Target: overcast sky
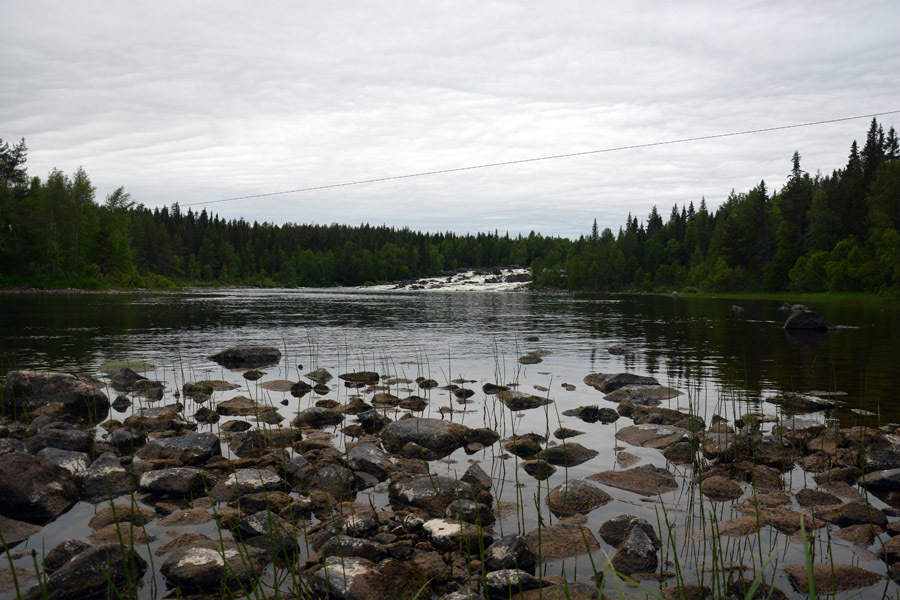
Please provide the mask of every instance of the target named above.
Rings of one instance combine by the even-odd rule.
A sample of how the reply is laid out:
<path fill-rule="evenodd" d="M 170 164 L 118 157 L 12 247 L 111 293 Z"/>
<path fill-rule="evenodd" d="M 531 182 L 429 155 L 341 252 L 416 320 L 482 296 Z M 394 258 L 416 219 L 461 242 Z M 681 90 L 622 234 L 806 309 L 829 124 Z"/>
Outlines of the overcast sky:
<path fill-rule="evenodd" d="M 53 167 L 71 173 L 82 165 L 97 188 L 98 202 L 120 185 L 146 206 L 181 204 L 467 166 L 778 126 L 900 109 L 900 62 L 897 2 L 553 2 L 428 1 L 294 2 L 79 2 L 0 0 L 0 138 L 27 141 L 29 174 L 44 177 Z M 589 232 L 593 218 L 616 231 L 630 211 L 643 219 L 655 203 L 662 213 L 704 196 L 712 209 L 733 189 L 744 192 L 764 178 L 771 189 L 783 185 L 794 150 L 799 150 L 804 170 L 829 172 L 844 165 L 852 139 L 864 139 L 868 119 L 754 135 L 593 155 L 208 205 L 222 217 L 275 222 L 381 224 L 433 231 L 492 231 L 574 236 Z M 900 126 L 900 114 L 879 118 L 879 122 Z"/>

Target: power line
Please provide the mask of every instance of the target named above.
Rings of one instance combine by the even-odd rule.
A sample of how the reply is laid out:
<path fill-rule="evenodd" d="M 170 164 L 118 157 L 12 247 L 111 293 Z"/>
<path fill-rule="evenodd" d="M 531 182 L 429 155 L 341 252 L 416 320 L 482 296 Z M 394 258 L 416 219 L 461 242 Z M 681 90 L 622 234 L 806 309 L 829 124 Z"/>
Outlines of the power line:
<path fill-rule="evenodd" d="M 382 182 L 483 169 L 576 157 L 669 145 L 747 135 L 783 130 L 815 126 L 895 114 L 900 113 L 900 109 L 883 112 L 802 123 L 685 138 L 621 146 L 585 151 L 474 165 L 361 180 L 250 195 L 198 202 L 182 205 L 182 207 L 187 207 L 283 195 Z"/>

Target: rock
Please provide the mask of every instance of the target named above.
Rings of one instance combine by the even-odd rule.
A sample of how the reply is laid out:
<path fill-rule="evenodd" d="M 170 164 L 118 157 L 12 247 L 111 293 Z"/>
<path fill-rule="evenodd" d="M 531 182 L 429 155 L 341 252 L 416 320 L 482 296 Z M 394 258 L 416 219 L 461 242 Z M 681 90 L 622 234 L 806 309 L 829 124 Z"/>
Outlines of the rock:
<path fill-rule="evenodd" d="M 537 561 L 535 554 L 529 548 L 524 536 L 517 534 L 511 534 L 493 543 L 485 550 L 484 557 L 485 564 L 489 570 L 512 569 L 519 569 L 533 574 Z"/>
<path fill-rule="evenodd" d="M 848 591 L 879 584 L 884 581 L 884 576 L 851 565 L 834 563 L 836 564 L 821 564 L 813 565 L 813 582 L 817 594 L 833 594 L 840 591 Z M 802 594 L 807 594 L 810 590 L 806 564 L 796 564 L 783 566 L 793 587 Z"/>
<path fill-rule="evenodd" d="M 696 584 L 685 584 L 678 586 L 672 586 L 666 587 L 661 590 L 663 600 L 703 600 L 711 596 L 711 591 L 709 587 Z"/>
<path fill-rule="evenodd" d="M 436 388 L 440 385 L 436 380 L 429 378 L 418 378 L 417 383 L 420 389 L 428 390 Z"/>
<path fill-rule="evenodd" d="M 424 418 L 410 418 L 391 422 L 383 428 L 381 439 L 382 443 L 389 452 L 398 452 L 407 442 L 413 442 L 438 454 L 447 454 L 464 445 L 469 428 L 459 424 L 438 419 Z"/>
<path fill-rule="evenodd" d="M 605 471 L 588 476 L 587 479 L 628 491 L 647 496 L 655 496 L 678 488 L 675 477 L 665 469 L 651 465 L 644 465 L 622 471 Z"/>
<path fill-rule="evenodd" d="M 449 504 L 445 512 L 445 516 L 449 519 L 455 521 L 463 521 L 485 527 L 489 527 L 495 522 L 495 518 L 490 507 L 485 504 L 475 502 L 469 499 L 460 499 Z"/>
<path fill-rule="evenodd" d="M 393 420 L 374 409 L 370 409 L 356 414 L 356 417 L 362 427 L 369 432 L 376 432 L 381 430 Z"/>
<path fill-rule="evenodd" d="M 833 408 L 837 405 L 834 400 L 820 397 L 789 392 L 785 392 L 779 396 L 766 398 L 766 402 L 782 406 L 786 410 L 793 413 L 800 412 L 814 412 Z"/>
<path fill-rule="evenodd" d="M 328 465 L 314 472 L 310 480 L 310 488 L 316 490 L 326 492 L 333 498 L 339 501 L 353 499 L 357 491 L 357 482 L 352 471 L 341 466 L 335 465 Z"/>
<path fill-rule="evenodd" d="M 527 433 L 519 435 L 515 435 L 503 441 L 502 445 L 504 449 L 518 456 L 526 458 L 537 455 L 544 447 L 547 441 L 546 438 L 535 433 Z"/>
<path fill-rule="evenodd" d="M 536 408 L 547 405 L 554 402 L 547 398 L 532 395 L 513 390 L 508 391 L 501 391 L 497 393 L 497 398 L 509 409 L 515 411 L 527 410 Z"/>
<path fill-rule="evenodd" d="M 200 525 L 211 521 L 213 518 L 207 510 L 203 508 L 192 508 L 171 513 L 159 521 L 158 525 L 164 527 L 178 527 Z"/>
<path fill-rule="evenodd" d="M 209 494 L 218 501 L 228 501 L 245 494 L 254 494 L 266 491 L 279 491 L 288 487 L 285 481 L 277 474 L 265 469 L 257 469 L 247 468 L 237 470 L 215 485 Z"/>
<path fill-rule="evenodd" d="M 554 437 L 561 440 L 579 436 L 585 433 L 582 431 L 576 430 L 568 428 L 562 428 L 562 427 L 553 432 Z"/>
<path fill-rule="evenodd" d="M 884 531 L 881 527 L 869 524 L 858 524 L 842 528 L 836 533 L 841 538 L 866 548 L 873 544 L 877 536 Z"/>
<path fill-rule="evenodd" d="M 608 401 L 621 403 L 628 400 L 636 405 L 657 406 L 663 401 L 678 397 L 684 392 L 673 388 L 660 385 L 634 384 L 623 386 L 605 395 L 604 399 Z"/>
<path fill-rule="evenodd" d="M 576 417 L 588 423 L 594 423 L 598 421 L 605 423 L 610 423 L 616 421 L 619 417 L 619 413 L 613 409 L 607 407 L 601 408 L 595 404 L 591 406 L 584 406 L 563 411 L 563 415 Z"/>
<path fill-rule="evenodd" d="M 540 537 L 537 530 L 533 530 L 525 536 L 529 549 L 536 554 L 540 551 L 543 560 L 562 558 L 578 555 L 587 552 L 593 552 L 600 549 L 600 544 L 589 528 L 584 525 L 588 519 L 583 515 L 579 514 L 559 520 L 555 525 L 540 527 Z"/>
<path fill-rule="evenodd" d="M 491 383 L 485 383 L 482 387 L 483 392 L 488 395 L 494 395 L 500 392 L 504 391 L 508 391 L 511 389 L 507 386 Z"/>
<path fill-rule="evenodd" d="M 85 549 L 49 575 L 44 583 L 45 592 L 38 586 L 31 588 L 24 596 L 24 600 L 37 600 L 45 597 L 51 600 L 78 600 L 108 594 L 111 587 L 122 588 L 128 585 L 135 585 L 142 577 L 147 567 L 145 560 L 131 548 L 121 546 L 117 543 Z M 131 592 L 126 592 L 122 595 L 131 596 Z"/>
<path fill-rule="evenodd" d="M 552 513 L 559 517 L 571 516 L 577 513 L 586 514 L 611 501 L 612 497 L 601 489 L 581 479 L 575 479 L 562 484 L 550 491 L 547 497 L 547 503 Z"/>
<path fill-rule="evenodd" d="M 622 387 L 629 385 L 660 385 L 656 378 L 640 376 L 630 373 L 609 374 L 597 373 L 592 373 L 584 378 L 584 383 L 606 394 L 610 393 Z"/>
<path fill-rule="evenodd" d="M 81 452 L 51 448 L 45 448 L 36 453 L 36 457 L 50 462 L 66 469 L 70 474 L 74 475 L 86 472 L 90 465 L 91 461 L 88 454 Z"/>
<path fill-rule="evenodd" d="M 146 443 L 147 437 L 139 432 L 135 432 L 125 427 L 121 427 L 111 432 L 106 439 L 106 443 L 111 445 L 121 452 L 129 454 L 133 453 L 138 448 Z"/>
<path fill-rule="evenodd" d="M 233 453 L 243 458 L 257 458 L 261 457 L 273 449 L 289 446 L 301 439 L 301 433 L 299 429 L 285 428 L 265 428 L 263 429 L 255 429 L 234 435 L 229 442 L 229 447 Z"/>
<path fill-rule="evenodd" d="M 638 573 L 651 573 L 655 571 L 658 565 L 657 547 L 641 527 L 632 527 L 626 539 L 619 548 L 611 560 L 611 565 L 620 573 L 629 574 Z"/>
<path fill-rule="evenodd" d="M 872 491 L 895 491 L 900 490 L 900 468 L 872 472 L 860 477 L 858 483 Z"/>
<path fill-rule="evenodd" d="M 261 510 L 241 520 L 239 526 L 241 537 L 247 544 L 269 550 L 274 554 L 281 556 L 289 556 L 295 553 L 299 547 L 298 533 L 290 523 L 268 510 Z"/>
<path fill-rule="evenodd" d="M 726 501 L 738 498 L 742 495 L 743 491 L 741 487 L 736 482 L 721 476 L 712 476 L 703 479 L 701 486 L 702 493 L 714 501 Z"/>
<path fill-rule="evenodd" d="M 192 465 L 204 463 L 212 457 L 221 455 L 221 448 L 219 438 L 213 433 L 191 433 L 168 438 L 154 438 L 138 450 L 136 455 L 143 460 L 158 459 L 172 459 L 187 465 Z"/>
<path fill-rule="evenodd" d="M 72 475 L 69 471 L 55 464 L 28 454 L 16 452 L 4 455 L 0 463 L 0 513 L 11 518 L 37 524 L 49 522 L 70 508 L 78 500 L 78 490 Z"/>
<path fill-rule="evenodd" d="M 652 525 L 645 519 L 629 515 L 621 515 L 617 517 L 606 521 L 601 526 L 598 532 L 601 538 L 607 543 L 614 547 L 618 548 L 629 537 L 630 533 L 633 528 L 641 528 L 657 549 L 660 547 L 660 541 Z"/>
<path fill-rule="evenodd" d="M 334 378 L 328 370 L 323 368 L 319 368 L 306 374 L 305 377 L 317 383 L 322 384 L 326 384 Z"/>
<path fill-rule="evenodd" d="M 109 409 L 109 399 L 93 380 L 87 377 L 57 372 L 11 371 L 7 374 L 4 395 L 6 401 L 0 405 L 5 411 L 17 413 L 32 410 L 50 403 L 61 403 L 66 412 L 82 415 L 87 414 L 100 415 Z"/>
<path fill-rule="evenodd" d="M 100 510 L 90 519 L 89 525 L 93 530 L 101 529 L 115 523 L 122 523 L 127 522 L 139 526 L 141 526 L 153 520 L 156 515 L 153 511 L 133 504 L 115 503 Z"/>
<path fill-rule="evenodd" d="M 206 489 L 204 476 L 199 469 L 188 467 L 178 467 L 145 472 L 140 477 L 138 485 L 142 491 L 158 496 L 196 497 L 203 495 Z"/>
<path fill-rule="evenodd" d="M 526 571 L 517 569 L 503 569 L 490 572 L 485 575 L 483 583 L 486 591 L 491 598 L 499 598 L 503 599 L 512 597 L 518 593 L 530 590 L 535 590 L 541 587 L 541 581 Z"/>
<path fill-rule="evenodd" d="M 15 546 L 35 534 L 41 531 L 42 527 L 0 515 L 0 533 L 5 544 L 0 544 L 0 551 L 4 551 Z"/>
<path fill-rule="evenodd" d="M 798 491 L 795 495 L 800 506 L 808 507 L 809 506 L 823 506 L 840 504 L 841 500 L 832 494 L 821 490 L 815 489 L 805 488 Z"/>
<path fill-rule="evenodd" d="M 48 552 L 44 558 L 43 563 L 46 572 L 51 573 L 59 569 L 71 560 L 77 555 L 90 548 L 89 544 L 81 540 L 67 539 L 58 544 Z"/>
<path fill-rule="evenodd" d="M 157 556 L 164 556 L 173 552 L 203 545 L 212 541 L 207 535 L 192 533 L 186 533 L 177 536 L 176 538 L 156 549 L 153 553 Z"/>
<path fill-rule="evenodd" d="M 89 535 L 87 539 L 94 544 L 99 546 L 108 544 L 121 545 L 124 539 L 126 544 L 143 545 L 155 539 L 153 535 L 148 534 L 142 526 L 136 526 L 129 522 L 116 523 L 100 528 Z"/>
<path fill-rule="evenodd" d="M 375 564 L 363 558 L 351 557 L 330 556 L 324 560 L 322 568 L 314 573 L 310 579 L 310 583 L 313 592 L 324 598 L 331 598 L 337 600 L 386 600 L 396 596 L 392 593 L 390 583 L 385 581 Z"/>
<path fill-rule="evenodd" d="M 522 468 L 531 476 L 540 481 L 547 479 L 556 472 L 556 468 L 544 460 L 535 460 L 522 463 Z"/>
<path fill-rule="evenodd" d="M 476 393 L 472 390 L 467 388 L 460 387 L 453 390 L 453 395 L 458 399 L 467 399 L 473 396 Z"/>
<path fill-rule="evenodd" d="M 145 397 L 152 401 L 156 401 L 162 399 L 164 395 L 165 386 L 163 382 L 153 381 L 146 379 L 142 379 L 132 384 L 132 393 L 137 396 Z"/>
<path fill-rule="evenodd" d="M 375 445 L 370 443 L 359 443 L 354 446 L 347 453 L 346 463 L 349 468 L 353 470 L 371 474 L 381 481 L 387 478 L 389 472 L 393 467 L 388 455 Z"/>
<path fill-rule="evenodd" d="M 868 504 L 864 500 L 851 502 L 830 506 L 819 507 L 814 514 L 820 519 L 843 527 L 860 524 L 872 524 L 884 527 L 887 523 L 887 518 L 883 511 Z"/>
<path fill-rule="evenodd" d="M 227 541 L 223 546 L 215 541 L 203 545 L 183 549 L 175 552 L 162 564 L 160 571 L 168 584 L 183 590 L 197 590 L 207 594 L 217 592 L 224 589 L 233 590 L 244 587 L 256 579 L 268 563 L 268 551 L 246 544 L 239 550 L 232 543 Z"/>
<path fill-rule="evenodd" d="M 682 440 L 672 444 L 664 449 L 662 454 L 671 463 L 684 465 L 693 464 L 697 461 L 695 450 L 691 442 L 687 440 Z"/>
<path fill-rule="evenodd" d="M 339 375 L 339 378 L 347 383 L 353 384 L 374 385 L 378 383 L 379 379 L 378 373 L 367 371 L 361 371 L 359 372 L 352 372 Z"/>
<path fill-rule="evenodd" d="M 422 526 L 436 549 L 445 551 L 461 549 L 462 553 L 478 553 L 480 548 L 488 547 L 493 541 L 490 533 L 485 529 L 464 521 L 451 521 L 439 518 L 426 521 Z"/>
<path fill-rule="evenodd" d="M 338 425 L 344 420 L 344 415 L 339 412 L 319 407 L 311 407 L 300 412 L 292 422 L 292 426 L 297 427 L 314 427 L 314 428 Z"/>
<path fill-rule="evenodd" d="M 491 478 L 477 463 L 472 463 L 460 479 L 461 481 L 469 483 L 475 487 L 489 492 L 493 486 L 493 482 Z"/>
<path fill-rule="evenodd" d="M 396 481 L 391 483 L 389 487 L 389 498 L 392 503 L 420 508 L 424 510 L 430 515 L 439 516 L 443 515 L 448 505 L 460 499 L 471 499 L 473 492 L 472 485 L 447 476 L 426 476 L 406 481 Z"/>
<path fill-rule="evenodd" d="M 748 515 L 753 522 L 755 532 L 757 524 L 762 524 L 771 526 L 777 530 L 790 535 L 800 531 L 801 519 L 806 530 L 811 531 L 825 526 L 826 522 L 786 508 L 760 508 L 749 505 L 734 504 L 733 508 Z"/>
<path fill-rule="evenodd" d="M 319 550 L 319 555 L 325 558 L 333 556 L 346 557 L 359 557 L 377 563 L 386 558 L 386 552 L 383 547 L 369 540 L 343 535 L 336 535 L 325 542 Z"/>
<path fill-rule="evenodd" d="M 577 443 L 564 443 L 557 446 L 548 447 L 538 453 L 537 457 L 551 464 L 561 466 L 570 467 L 579 465 L 597 456 L 599 452 L 587 448 Z"/>
<path fill-rule="evenodd" d="M 84 473 L 78 473 L 77 480 L 82 488 L 81 493 L 82 499 L 92 502 L 98 502 L 104 500 L 109 500 L 130 492 L 134 489 L 134 477 L 122 467 L 118 457 L 113 452 L 106 452 L 95 459 Z"/>
<path fill-rule="evenodd" d="M 249 369 L 242 374 L 244 378 L 249 381 L 256 381 L 263 377 L 265 374 L 264 372 L 258 369 Z"/>
<path fill-rule="evenodd" d="M 52 427 L 42 429 L 37 433 L 24 441 L 27 452 L 34 453 L 46 448 L 54 448 L 82 453 L 91 453 L 93 446 L 93 436 L 87 432 L 69 428 L 64 429 Z"/>
<path fill-rule="evenodd" d="M 806 330 L 825 331 L 836 328 L 818 314 L 803 307 L 803 310 L 794 310 L 787 319 L 784 325 L 784 329 L 795 330 Z"/>
<path fill-rule="evenodd" d="M 728 587 L 728 597 L 737 600 L 788 600 L 788 596 L 783 591 L 776 587 L 768 585 L 764 582 L 759 581 L 754 593 L 750 596 L 750 591 L 754 585 L 754 580 L 750 579 L 741 578 L 729 582 Z"/>
<path fill-rule="evenodd" d="M 686 429 L 669 425 L 646 424 L 634 425 L 623 428 L 616 433 L 616 438 L 624 442 L 637 446 L 658 449 L 662 449 L 684 439 L 689 439 L 689 433 Z"/>
<path fill-rule="evenodd" d="M 244 368 L 258 368 L 267 366 L 278 363 L 281 358 L 281 353 L 278 348 L 269 346 L 248 346 L 237 346 L 229 348 L 209 357 L 209 359 L 229 369 Z"/>
<path fill-rule="evenodd" d="M 276 407 L 261 405 L 246 396 L 237 396 L 228 400 L 221 402 L 216 405 L 216 412 L 222 416 L 256 416 L 268 412 L 276 411 Z"/>

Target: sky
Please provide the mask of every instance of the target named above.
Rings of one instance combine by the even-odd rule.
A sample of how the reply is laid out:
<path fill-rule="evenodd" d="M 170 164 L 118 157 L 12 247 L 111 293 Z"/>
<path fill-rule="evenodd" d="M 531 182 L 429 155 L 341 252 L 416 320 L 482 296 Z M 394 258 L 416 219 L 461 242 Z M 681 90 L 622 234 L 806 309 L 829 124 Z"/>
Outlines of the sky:
<path fill-rule="evenodd" d="M 804 171 L 828 173 L 845 165 L 852 140 L 864 140 L 870 118 L 742 136 L 650 147 L 201 205 L 205 202 L 471 166 L 691 138 L 900 110 L 900 62 L 897 2 L 618 2 L 370 1 L 238 2 L 231 1 L 79 2 L 0 0 L 0 138 L 27 141 L 29 175 L 45 177 L 54 167 L 70 174 L 82 166 L 95 186 L 98 203 L 120 186 L 146 207 L 178 204 L 213 211 L 223 218 L 276 223 L 370 223 L 428 231 L 538 233 L 573 237 L 590 232 L 592 221 L 616 231 L 630 212 L 644 220 L 654 204 L 662 214 L 702 198 L 714 209 L 734 190 L 744 193 L 764 179 L 770 190 L 782 187 L 797 149 Z M 879 123 L 900 127 L 900 114 L 879 116 Z"/>

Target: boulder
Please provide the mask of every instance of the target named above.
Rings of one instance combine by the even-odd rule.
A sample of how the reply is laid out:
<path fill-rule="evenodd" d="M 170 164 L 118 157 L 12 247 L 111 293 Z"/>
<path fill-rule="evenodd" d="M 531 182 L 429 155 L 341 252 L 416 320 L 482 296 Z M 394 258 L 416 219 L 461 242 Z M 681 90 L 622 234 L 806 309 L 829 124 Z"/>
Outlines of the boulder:
<path fill-rule="evenodd" d="M 473 495 L 473 489 L 470 484 L 447 476 L 436 475 L 420 477 L 407 481 L 396 481 L 391 483 L 389 487 L 389 498 L 392 503 L 400 505 L 411 506 L 425 510 L 429 514 L 436 516 L 442 516 L 449 504 L 460 499 L 471 499 Z"/>
<path fill-rule="evenodd" d="M 598 451 L 584 447 L 580 444 L 571 442 L 567 442 L 559 445 L 546 448 L 537 454 L 538 458 L 544 460 L 553 465 L 568 467 L 576 466 L 588 461 L 598 455 Z"/>
<path fill-rule="evenodd" d="M 526 534 L 526 541 L 531 551 L 536 554 L 540 553 L 543 560 L 570 557 L 585 553 L 591 553 L 600 549 L 601 545 L 589 528 L 585 524 L 588 518 L 581 514 L 577 514 L 570 517 L 564 518 L 552 525 L 533 530 Z"/>
<path fill-rule="evenodd" d="M 209 357 L 213 361 L 229 369 L 240 368 L 258 368 L 267 366 L 278 363 L 281 358 L 281 353 L 278 348 L 270 346 L 248 346 L 237 346 L 229 348 Z"/>
<path fill-rule="evenodd" d="M 119 588 L 122 596 L 132 597 L 136 590 L 121 590 L 127 586 L 137 586 L 147 568 L 147 562 L 131 548 L 115 544 L 86 548 L 50 574 L 44 583 L 44 590 L 39 586 L 34 587 L 24 594 L 24 600 L 36 600 L 44 598 L 51 600 L 79 600 L 106 595 L 117 596 L 109 587 Z"/>
<path fill-rule="evenodd" d="M 632 527 L 627 537 L 612 558 L 611 563 L 617 572 L 629 575 L 636 573 L 651 573 L 655 571 L 658 565 L 657 546 L 641 527 Z"/>
<path fill-rule="evenodd" d="M 53 448 L 83 453 L 91 453 L 93 446 L 94 438 L 89 432 L 68 428 L 47 427 L 42 429 L 32 436 L 24 440 L 24 445 L 28 452 L 35 453 L 46 448 Z"/>
<path fill-rule="evenodd" d="M 367 473 L 372 475 L 381 481 L 387 478 L 389 472 L 393 467 L 390 458 L 387 454 L 374 444 L 370 443 L 360 443 L 353 446 L 347 453 L 346 464 L 351 470 Z"/>
<path fill-rule="evenodd" d="M 287 556 L 294 554 L 299 548 L 299 534 L 290 523 L 267 509 L 255 512 L 251 515 L 240 520 L 239 527 L 241 539 L 249 545 L 271 550 L 274 555 Z"/>
<path fill-rule="evenodd" d="M 784 325 L 784 329 L 793 330 L 802 330 L 825 331 L 836 328 L 816 312 L 808 310 L 795 310 L 787 319 Z"/>
<path fill-rule="evenodd" d="M 36 457 L 47 461 L 62 467 L 73 475 L 86 472 L 91 463 L 90 457 L 86 453 L 68 450 L 62 450 L 55 448 L 46 448 L 36 453 Z"/>
<path fill-rule="evenodd" d="M 323 427 L 337 425 L 341 423 L 344 419 L 344 415 L 339 412 L 319 407 L 311 407 L 302 411 L 296 416 L 292 422 L 292 426 L 297 427 Z"/>
<path fill-rule="evenodd" d="M 584 379 L 584 383 L 606 394 L 613 392 L 618 389 L 630 385 L 659 385 L 659 383 L 655 378 L 636 375 L 631 373 L 608 374 L 598 373 L 594 373 L 587 375 Z"/>
<path fill-rule="evenodd" d="M 383 428 L 381 435 L 382 444 L 390 452 L 397 452 L 410 441 L 438 454 L 447 454 L 464 445 L 469 429 L 462 425 L 438 419 L 424 418 L 409 418 L 391 422 Z"/>
<path fill-rule="evenodd" d="M 224 589 L 233 590 L 243 588 L 256 579 L 269 562 L 269 554 L 266 550 L 246 544 L 238 550 L 231 541 L 222 545 L 214 541 L 199 546 L 195 546 L 176 551 L 165 560 L 159 570 L 169 585 L 190 591 L 195 590 L 207 594 L 216 593 Z"/>
<path fill-rule="evenodd" d="M 206 488 L 204 476 L 199 469 L 188 467 L 178 467 L 155 470 L 144 473 L 140 476 L 138 486 L 143 491 L 158 496 L 194 497 L 202 495 Z"/>
<path fill-rule="evenodd" d="M 59 543 L 48 552 L 44 558 L 43 563 L 46 572 L 51 573 L 59 569 L 79 554 L 92 547 L 87 543 L 81 540 L 67 539 Z"/>
<path fill-rule="evenodd" d="M 629 536 L 633 528 L 640 528 L 658 549 L 660 546 L 660 541 L 651 523 L 645 519 L 629 515 L 621 515 L 617 517 L 606 521 L 601 526 L 598 532 L 601 538 L 607 543 L 614 547 L 618 548 Z"/>
<path fill-rule="evenodd" d="M 497 398 L 509 409 L 515 411 L 527 410 L 537 408 L 552 403 L 550 399 L 523 393 L 515 390 L 502 391 L 497 394 Z"/>
<path fill-rule="evenodd" d="M 264 469 L 258 469 L 246 468 L 237 470 L 215 485 L 211 491 L 211 496 L 218 501 L 227 501 L 246 494 L 254 494 L 266 491 L 274 491 L 283 490 L 288 487 L 286 483 L 277 473 Z"/>
<path fill-rule="evenodd" d="M 78 489 L 71 473 L 58 465 L 25 453 L 11 453 L 4 455 L 0 463 L 0 514 L 15 519 L 37 524 L 42 524 L 50 521 L 69 509 L 78 499 Z"/>
<path fill-rule="evenodd" d="M 125 427 L 121 427 L 111 432 L 107 437 L 106 443 L 114 447 L 121 452 L 127 453 L 131 453 L 141 446 L 146 443 L 147 439 L 143 433 L 133 431 Z"/>
<path fill-rule="evenodd" d="M 646 424 L 634 425 L 623 428 L 616 433 L 616 438 L 632 445 L 657 449 L 663 449 L 683 439 L 688 439 L 689 433 L 686 429 L 669 425 Z"/>
<path fill-rule="evenodd" d="M 106 452 L 95 459 L 85 472 L 78 474 L 77 479 L 81 487 L 81 498 L 90 502 L 98 502 L 115 498 L 123 494 L 131 492 L 134 488 L 134 477 L 121 464 L 118 457 L 113 452 Z"/>
<path fill-rule="evenodd" d="M 524 536 L 517 534 L 511 534 L 493 543 L 485 550 L 484 557 L 485 564 L 489 570 L 512 569 L 518 569 L 533 573 L 536 567 L 537 558 L 529 547 Z"/>
<path fill-rule="evenodd" d="M 582 479 L 575 479 L 562 484 L 550 491 L 547 497 L 547 503 L 552 513 L 559 517 L 567 517 L 577 513 L 586 514 L 611 501 L 612 497 L 600 488 Z"/>
<path fill-rule="evenodd" d="M 139 449 L 136 455 L 143 460 L 156 459 L 172 459 L 187 465 L 202 464 L 212 457 L 221 455 L 221 447 L 219 438 L 216 434 L 209 432 L 205 433 L 193 433 L 167 438 L 154 438 Z"/>
<path fill-rule="evenodd" d="M 108 410 L 110 402 L 107 396 L 94 381 L 87 377 L 67 373 L 26 371 L 11 371 L 7 374 L 3 401 L 0 405 L 0 410 L 10 412 L 29 411 L 41 406 L 52 403 L 61 403 L 67 412 L 81 415 L 90 414 L 97 416 Z"/>

